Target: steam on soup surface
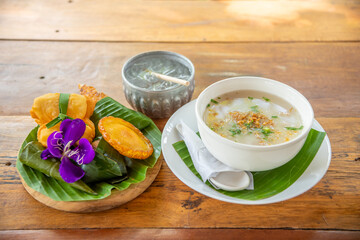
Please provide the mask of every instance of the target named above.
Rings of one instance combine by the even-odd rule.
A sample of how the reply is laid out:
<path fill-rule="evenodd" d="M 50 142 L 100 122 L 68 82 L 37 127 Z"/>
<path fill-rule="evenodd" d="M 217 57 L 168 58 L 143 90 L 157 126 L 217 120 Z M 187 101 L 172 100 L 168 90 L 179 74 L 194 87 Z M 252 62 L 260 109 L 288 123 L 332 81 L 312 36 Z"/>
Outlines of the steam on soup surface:
<path fill-rule="evenodd" d="M 252 91 L 236 91 L 221 96 L 211 100 L 207 106 L 204 116 L 205 123 L 215 132 L 224 137 L 236 142 L 254 145 L 272 145 L 286 142 L 294 138 L 300 134 L 303 127 L 299 113 L 289 104 L 281 99 L 264 93 Z"/>

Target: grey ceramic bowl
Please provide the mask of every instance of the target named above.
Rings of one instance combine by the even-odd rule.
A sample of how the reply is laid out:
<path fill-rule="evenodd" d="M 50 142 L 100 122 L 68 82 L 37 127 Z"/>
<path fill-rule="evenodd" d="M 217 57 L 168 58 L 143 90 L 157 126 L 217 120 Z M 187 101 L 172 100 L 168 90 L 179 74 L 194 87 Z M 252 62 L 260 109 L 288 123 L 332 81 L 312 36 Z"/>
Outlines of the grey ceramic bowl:
<path fill-rule="evenodd" d="M 124 65 L 122 69 L 123 89 L 127 100 L 134 109 L 143 113 L 152 118 L 165 118 L 169 117 L 178 109 L 183 105 L 190 101 L 195 87 L 195 82 L 194 77 L 195 73 L 195 69 L 191 61 L 184 56 L 177 53 L 166 51 L 152 51 L 150 52 L 145 52 L 137 55 L 129 59 Z M 152 56 L 155 57 L 163 57 L 168 58 L 174 61 L 177 61 L 186 66 L 190 70 L 189 86 L 178 85 L 169 89 L 155 91 L 139 87 L 130 82 L 126 77 L 125 71 L 133 64 L 140 59 L 145 57 L 147 58 Z"/>

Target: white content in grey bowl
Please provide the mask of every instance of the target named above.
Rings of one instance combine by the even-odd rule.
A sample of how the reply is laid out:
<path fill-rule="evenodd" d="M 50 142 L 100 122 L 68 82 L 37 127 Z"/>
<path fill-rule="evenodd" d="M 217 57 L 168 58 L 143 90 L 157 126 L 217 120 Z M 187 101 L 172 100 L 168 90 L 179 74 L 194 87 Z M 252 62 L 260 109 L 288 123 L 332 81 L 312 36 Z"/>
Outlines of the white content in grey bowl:
<path fill-rule="evenodd" d="M 146 56 L 138 59 L 130 66 L 126 70 L 124 74 L 127 80 L 134 85 L 144 89 L 155 91 L 161 91 L 166 89 L 170 89 L 179 85 L 172 82 L 162 80 L 151 74 L 150 71 L 162 74 L 168 76 L 174 77 L 185 80 L 189 80 L 191 73 L 189 69 L 183 64 L 179 62 L 165 56 Z"/>

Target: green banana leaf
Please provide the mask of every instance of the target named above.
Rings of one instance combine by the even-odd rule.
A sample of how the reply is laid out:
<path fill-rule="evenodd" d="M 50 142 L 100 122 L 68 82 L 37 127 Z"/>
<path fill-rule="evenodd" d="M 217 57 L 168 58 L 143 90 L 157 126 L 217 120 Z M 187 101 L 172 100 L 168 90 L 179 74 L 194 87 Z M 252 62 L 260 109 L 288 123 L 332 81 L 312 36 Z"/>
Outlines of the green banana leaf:
<path fill-rule="evenodd" d="M 38 141 L 32 141 L 27 144 L 19 157 L 19 160 L 24 164 L 45 174 L 60 181 L 64 181 L 60 175 L 59 171 L 60 161 L 53 159 L 42 160 L 40 156 L 45 149 Z M 92 194 L 97 194 L 92 189 L 81 180 L 68 184 L 75 188 L 86 192 Z"/>
<path fill-rule="evenodd" d="M 221 190 L 222 189 L 216 190 L 207 180 L 206 184 L 215 190 L 228 196 L 241 199 L 252 200 L 258 200 L 270 197 L 283 191 L 293 184 L 304 172 L 310 164 L 318 151 L 325 137 L 326 133 L 311 129 L 303 147 L 295 157 L 284 165 L 271 170 L 258 172 L 253 172 L 254 184 L 254 190 L 229 191 Z M 196 170 L 184 141 L 179 141 L 179 142 L 172 144 L 176 151 L 187 166 L 197 177 L 201 179 L 200 175 Z"/>
<path fill-rule="evenodd" d="M 19 158 L 27 144 L 32 141 L 37 141 L 37 133 L 38 127 L 34 128 L 27 137 L 20 148 L 17 163 L 17 168 L 20 174 L 28 186 L 37 191 L 57 201 L 80 201 L 102 199 L 108 197 L 111 193 L 112 189 L 123 190 L 127 189 L 131 184 L 140 182 L 145 179 L 148 168 L 155 165 L 161 153 L 161 133 L 153 121 L 149 118 L 142 114 L 127 108 L 109 97 L 106 97 L 97 103 L 92 117 L 91 118 L 96 126 L 99 120 L 106 116 L 113 116 L 122 118 L 130 122 L 141 130 L 144 135 L 150 140 L 154 148 L 153 154 L 147 160 L 136 160 L 128 158 L 125 159 L 127 174 L 100 182 L 87 184 L 98 194 L 93 195 L 72 187 L 67 183 L 48 176 L 22 163 Z M 95 138 L 100 139 L 101 135 L 97 130 Z M 123 182 L 110 184 L 121 180 Z M 101 148 L 97 149 L 101 154 Z M 121 171 L 125 170 L 121 168 Z M 107 154 L 112 154 L 107 152 Z"/>
<path fill-rule="evenodd" d="M 109 144 L 102 138 L 101 139 L 96 149 L 96 153 L 95 157 L 91 163 L 87 164 L 83 164 L 81 167 L 86 173 L 83 179 L 84 182 L 89 183 L 109 180 L 113 178 L 122 176 L 121 180 L 127 178 L 127 173 L 126 166 L 124 161 L 124 157 L 120 154 Z M 118 182 L 119 180 L 115 181 Z"/>
<path fill-rule="evenodd" d="M 37 140 L 37 132 L 39 125 L 32 130 L 24 141 L 19 151 L 18 157 L 16 165 L 19 173 L 22 177 L 28 186 L 37 191 L 55 200 L 60 201 L 77 201 L 99 199 L 105 198 L 111 194 L 111 190 L 114 186 L 105 183 L 101 183 L 93 189 L 98 195 L 93 195 L 77 189 L 73 187 L 69 184 L 65 182 L 57 180 L 42 173 L 24 164 L 19 160 L 25 147 L 29 142 Z"/>
<path fill-rule="evenodd" d="M 94 112 L 90 119 L 91 119 L 95 126 L 96 132 L 96 138 L 102 136 L 98 129 L 98 123 L 100 119 L 107 116 L 111 116 L 124 119 L 129 122 L 137 128 L 141 130 L 145 129 L 148 126 L 152 123 L 152 120 L 143 114 L 127 108 L 110 97 L 106 97 L 97 102 Z"/>
<path fill-rule="evenodd" d="M 123 176 L 112 178 L 106 181 L 107 182 L 110 184 L 116 184 L 121 182 L 129 178 L 128 177 L 127 175 L 123 175 Z"/>

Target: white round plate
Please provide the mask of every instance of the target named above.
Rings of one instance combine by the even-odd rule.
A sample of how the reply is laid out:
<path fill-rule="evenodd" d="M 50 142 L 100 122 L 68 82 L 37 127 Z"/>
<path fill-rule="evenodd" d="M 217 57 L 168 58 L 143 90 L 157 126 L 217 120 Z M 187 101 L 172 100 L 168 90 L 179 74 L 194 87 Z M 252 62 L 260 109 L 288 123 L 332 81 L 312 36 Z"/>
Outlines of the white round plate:
<path fill-rule="evenodd" d="M 166 162 L 173 173 L 185 184 L 196 191 L 209 197 L 223 201 L 232 203 L 253 205 L 273 203 L 286 200 L 297 196 L 309 190 L 319 182 L 325 174 L 330 164 L 331 158 L 331 148 L 329 138 L 326 136 L 317 154 L 309 166 L 296 182 L 283 191 L 269 198 L 258 200 L 246 200 L 227 196 L 213 189 L 205 184 L 191 172 L 191 171 L 185 164 L 174 149 L 172 145 L 174 143 L 182 140 L 179 135 L 175 127 L 181 120 L 197 133 L 198 129 L 195 114 L 195 104 L 196 100 L 193 100 L 176 111 L 168 121 L 163 131 L 162 138 L 162 152 Z M 312 129 L 313 128 L 319 131 L 325 131 L 315 119 Z"/>

